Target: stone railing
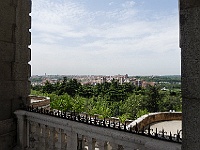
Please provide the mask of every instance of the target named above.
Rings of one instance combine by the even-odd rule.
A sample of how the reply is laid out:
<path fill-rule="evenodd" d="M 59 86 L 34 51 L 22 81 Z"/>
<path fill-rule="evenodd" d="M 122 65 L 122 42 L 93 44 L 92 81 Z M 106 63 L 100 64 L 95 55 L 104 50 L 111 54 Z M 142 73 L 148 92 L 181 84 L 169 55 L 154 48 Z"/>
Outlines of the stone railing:
<path fill-rule="evenodd" d="M 182 113 L 180 112 L 154 112 L 156 113 L 151 113 L 144 115 L 139 118 L 135 120 L 127 126 L 129 127 L 127 128 L 132 127 L 134 128 L 137 125 L 138 130 L 143 130 L 144 127 L 147 127 L 153 123 L 164 121 L 180 120 L 182 120 Z"/>
<path fill-rule="evenodd" d="M 50 98 L 48 97 L 40 96 L 36 96 L 30 95 L 29 98 L 29 102 L 27 103 L 31 104 L 29 105 L 35 108 L 40 107 L 45 108 L 49 108 L 50 106 Z"/>
<path fill-rule="evenodd" d="M 136 130 L 127 130 L 126 124 L 115 123 L 108 120 L 100 120 L 95 117 L 93 118 L 87 115 L 83 116 L 76 115 L 72 113 L 64 113 L 57 111 L 55 112 L 42 109 L 41 110 L 32 108 L 29 107 L 27 110 L 19 110 L 15 112 L 18 120 L 18 145 L 21 150 L 46 150 L 44 149 L 53 150 L 93 150 L 97 149 L 102 150 L 170 150 L 181 150 L 181 144 L 178 138 L 157 133 L 157 132 L 150 133 L 150 129 L 146 133 L 145 131 L 139 132 Z"/>

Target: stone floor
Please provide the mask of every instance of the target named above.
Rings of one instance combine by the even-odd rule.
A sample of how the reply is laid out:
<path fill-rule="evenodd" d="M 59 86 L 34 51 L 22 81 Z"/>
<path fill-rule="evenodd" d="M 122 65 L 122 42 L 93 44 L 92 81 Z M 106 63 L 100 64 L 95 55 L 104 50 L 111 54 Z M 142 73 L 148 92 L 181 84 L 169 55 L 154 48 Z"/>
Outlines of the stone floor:
<path fill-rule="evenodd" d="M 176 134 L 178 129 L 178 131 L 182 130 L 182 121 L 180 120 L 176 120 L 174 121 L 167 121 L 156 123 L 151 125 L 151 129 L 156 130 L 157 127 L 158 131 L 162 131 L 163 128 L 167 133 L 168 134 L 169 134 L 171 130 L 172 135 Z"/>

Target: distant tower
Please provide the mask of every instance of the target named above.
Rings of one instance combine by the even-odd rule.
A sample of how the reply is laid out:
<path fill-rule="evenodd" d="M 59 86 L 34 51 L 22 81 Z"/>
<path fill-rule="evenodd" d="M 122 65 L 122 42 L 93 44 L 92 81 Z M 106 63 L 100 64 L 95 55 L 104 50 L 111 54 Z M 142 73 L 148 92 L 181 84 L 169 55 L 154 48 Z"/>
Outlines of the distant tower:
<path fill-rule="evenodd" d="M 101 83 L 105 83 L 106 81 L 106 77 L 102 77 L 101 79 Z"/>

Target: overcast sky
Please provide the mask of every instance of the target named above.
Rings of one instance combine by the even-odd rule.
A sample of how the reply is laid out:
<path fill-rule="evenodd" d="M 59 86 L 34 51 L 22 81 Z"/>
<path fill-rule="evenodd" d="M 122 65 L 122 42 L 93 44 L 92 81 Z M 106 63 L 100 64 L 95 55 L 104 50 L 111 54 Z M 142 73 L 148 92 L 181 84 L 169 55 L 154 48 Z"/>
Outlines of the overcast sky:
<path fill-rule="evenodd" d="M 32 30 L 32 43 L 31 47 L 32 51 L 32 58 L 31 62 L 32 68 L 32 75 L 54 74 L 75 75 L 113 75 L 118 74 L 141 75 L 169 75 L 180 74 L 180 59 L 178 13 L 178 4 L 177 0 L 93 0 L 32 0 Z"/>

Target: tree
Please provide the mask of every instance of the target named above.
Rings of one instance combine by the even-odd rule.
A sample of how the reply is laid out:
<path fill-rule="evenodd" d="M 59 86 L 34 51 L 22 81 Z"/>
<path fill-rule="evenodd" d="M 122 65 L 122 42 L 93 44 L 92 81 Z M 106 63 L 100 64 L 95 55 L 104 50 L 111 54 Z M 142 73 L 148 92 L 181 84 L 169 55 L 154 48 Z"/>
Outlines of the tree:
<path fill-rule="evenodd" d="M 160 111 L 159 108 L 159 104 L 162 100 L 162 96 L 163 97 L 161 93 L 159 92 L 160 90 L 158 86 L 148 86 L 146 93 L 146 96 L 143 102 L 143 109 L 147 109 L 148 112 L 156 112 Z"/>
<path fill-rule="evenodd" d="M 90 98 L 94 95 L 93 91 L 93 87 L 90 85 L 82 85 L 84 86 L 80 86 L 77 93 L 78 93 L 78 95 L 86 98 Z"/>
<path fill-rule="evenodd" d="M 44 93 L 48 93 L 49 94 L 55 91 L 55 89 L 53 85 L 48 81 L 47 80 L 45 84 L 42 88 L 42 92 Z"/>
<path fill-rule="evenodd" d="M 73 100 L 68 94 L 60 95 L 60 96 L 53 94 L 51 94 L 50 97 L 51 101 L 50 106 L 51 104 L 51 108 L 56 109 L 63 111 L 72 111 L 72 106 Z"/>

